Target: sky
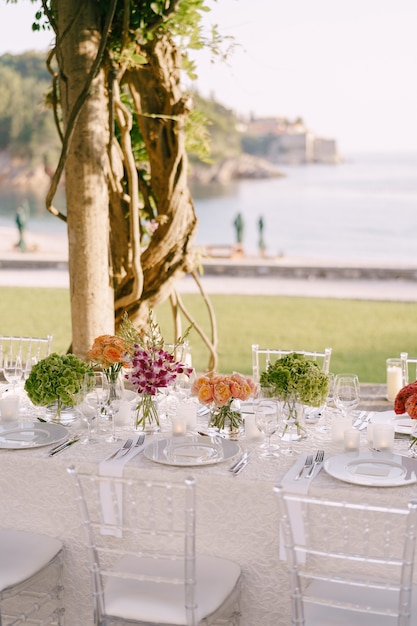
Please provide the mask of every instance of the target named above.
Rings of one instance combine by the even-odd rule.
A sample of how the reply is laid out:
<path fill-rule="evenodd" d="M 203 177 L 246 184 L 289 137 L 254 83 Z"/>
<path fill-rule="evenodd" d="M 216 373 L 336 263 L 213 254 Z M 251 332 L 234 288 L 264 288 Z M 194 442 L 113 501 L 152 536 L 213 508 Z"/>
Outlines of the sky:
<path fill-rule="evenodd" d="M 318 136 L 336 139 L 342 154 L 361 152 L 417 152 L 417 84 L 415 79 L 417 62 L 417 0 L 216 0 L 207 0 L 212 10 L 203 18 L 207 31 L 216 23 L 222 35 L 234 38 L 235 46 L 226 63 L 213 63 L 207 52 L 194 53 L 199 76 L 195 85 L 204 96 L 211 96 L 243 117 L 282 116 L 292 119 L 302 116 L 308 128 Z M 29 0 L 20 0 L 15 6 L 0 0 L 0 55 L 7 52 L 15 54 L 28 50 L 46 50 L 53 40 L 51 33 L 31 33 L 34 9 Z"/>

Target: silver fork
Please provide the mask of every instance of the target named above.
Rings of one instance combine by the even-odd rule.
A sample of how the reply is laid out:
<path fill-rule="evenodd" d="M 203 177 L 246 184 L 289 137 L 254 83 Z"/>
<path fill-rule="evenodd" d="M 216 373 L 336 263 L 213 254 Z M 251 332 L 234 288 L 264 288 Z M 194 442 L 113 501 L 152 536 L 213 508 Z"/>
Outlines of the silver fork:
<path fill-rule="evenodd" d="M 107 460 L 111 460 L 117 456 L 122 450 L 129 450 L 132 445 L 133 441 L 132 439 L 128 439 L 123 446 L 116 450 Z"/>
<path fill-rule="evenodd" d="M 322 463 L 324 458 L 324 451 L 322 450 L 318 450 L 315 457 L 314 462 L 308 473 L 306 474 L 305 478 L 311 478 L 316 467 Z"/>
<path fill-rule="evenodd" d="M 145 440 L 145 433 L 141 433 L 138 438 L 136 442 L 133 447 L 138 447 L 142 446 Z"/>
<path fill-rule="evenodd" d="M 304 464 L 297 475 L 295 476 L 294 480 L 298 480 L 302 476 L 305 469 L 310 467 L 313 463 L 313 455 L 308 455 L 305 460 L 305 462 Z"/>

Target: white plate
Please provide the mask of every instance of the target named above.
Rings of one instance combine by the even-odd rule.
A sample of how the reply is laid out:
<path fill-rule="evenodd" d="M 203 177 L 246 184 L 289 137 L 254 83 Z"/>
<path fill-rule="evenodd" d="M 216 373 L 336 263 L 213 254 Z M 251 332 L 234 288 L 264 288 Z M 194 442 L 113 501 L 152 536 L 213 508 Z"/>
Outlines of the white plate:
<path fill-rule="evenodd" d="M 366 451 L 363 452 L 353 452 L 328 458 L 324 463 L 324 469 L 330 475 L 342 481 L 354 484 L 369 486 L 379 486 L 383 487 L 394 486 L 400 486 L 410 484 L 417 482 L 417 460 L 388 452 Z"/>
<path fill-rule="evenodd" d="M 63 441 L 68 435 L 68 430 L 63 426 L 59 424 L 47 423 L 17 422 L 13 423 L 0 425 L 0 448 L 5 449 L 22 449 L 39 447 Z"/>
<path fill-rule="evenodd" d="M 183 466 L 199 466 L 219 463 L 233 458 L 240 450 L 238 444 L 232 441 L 218 438 L 213 438 L 202 436 L 193 436 L 191 437 L 174 437 L 156 440 L 148 445 L 144 451 L 144 455 L 149 459 L 156 462 L 168 465 Z"/>

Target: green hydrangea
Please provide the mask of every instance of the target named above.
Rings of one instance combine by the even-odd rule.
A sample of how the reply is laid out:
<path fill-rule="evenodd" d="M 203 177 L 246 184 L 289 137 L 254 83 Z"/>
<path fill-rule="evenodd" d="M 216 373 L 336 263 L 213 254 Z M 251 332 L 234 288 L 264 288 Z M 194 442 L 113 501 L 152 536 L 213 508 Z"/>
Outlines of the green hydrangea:
<path fill-rule="evenodd" d="M 269 365 L 266 371 L 261 374 L 260 383 L 264 386 L 273 386 L 275 394 L 282 400 L 288 400 L 291 396 L 296 395 L 303 404 L 314 407 L 322 406 L 325 402 L 327 397 L 329 386 L 329 377 L 320 367 L 316 362 L 309 359 L 302 354 L 292 353 L 282 357 Z"/>
<path fill-rule="evenodd" d="M 25 389 L 29 398 L 34 405 L 46 406 L 57 401 L 67 406 L 72 406 L 74 403 L 74 397 L 80 390 L 83 384 L 85 374 L 92 371 L 91 366 L 72 354 L 61 355 L 53 353 L 35 364 L 32 368 L 29 376 L 25 383 Z"/>

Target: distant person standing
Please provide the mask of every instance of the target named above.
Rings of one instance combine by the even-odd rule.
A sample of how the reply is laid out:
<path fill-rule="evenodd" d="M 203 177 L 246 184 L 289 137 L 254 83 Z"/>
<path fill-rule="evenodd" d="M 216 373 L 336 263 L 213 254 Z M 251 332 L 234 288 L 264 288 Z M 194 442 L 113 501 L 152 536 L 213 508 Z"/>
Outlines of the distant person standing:
<path fill-rule="evenodd" d="M 260 216 L 258 222 L 259 240 L 258 245 L 260 256 L 264 256 L 266 247 L 263 234 L 264 232 L 264 221 L 262 216 Z"/>
<path fill-rule="evenodd" d="M 244 224 L 242 215 L 239 213 L 236 217 L 234 221 L 234 225 L 236 233 L 236 240 L 238 244 L 242 244 L 243 240 L 243 238 Z"/>
<path fill-rule="evenodd" d="M 24 208 L 21 206 L 19 206 L 16 211 L 15 219 L 18 230 L 19 236 L 19 240 L 16 245 L 22 252 L 26 251 L 26 246 L 24 238 L 24 234 L 26 226 L 26 214 Z"/>

